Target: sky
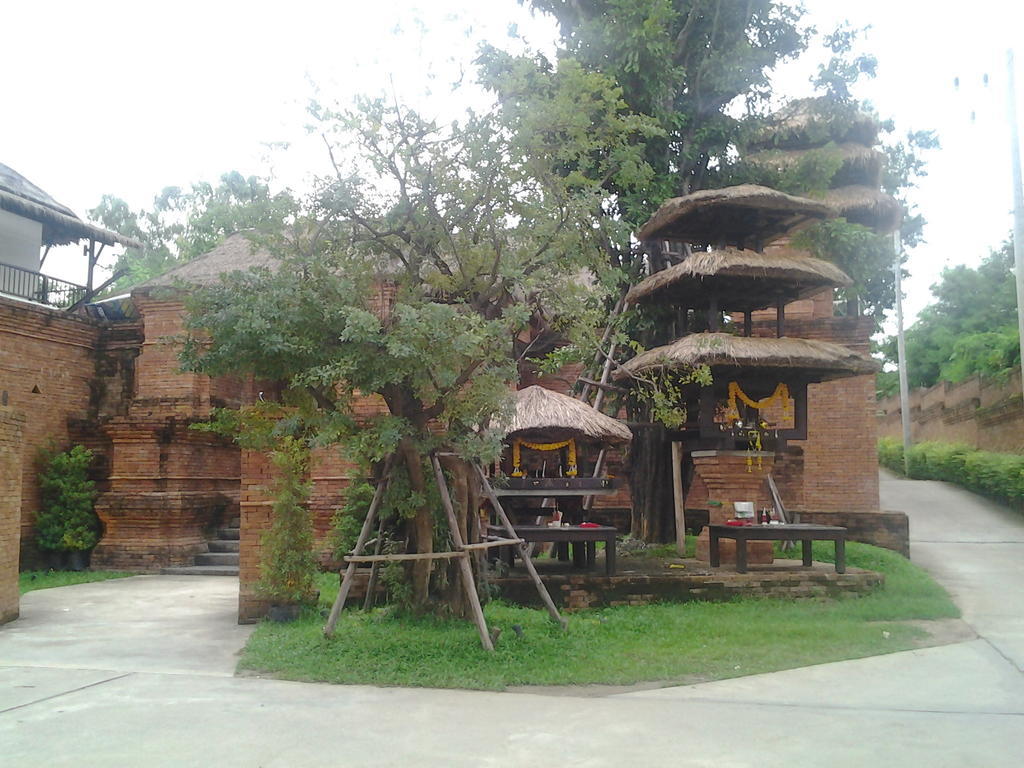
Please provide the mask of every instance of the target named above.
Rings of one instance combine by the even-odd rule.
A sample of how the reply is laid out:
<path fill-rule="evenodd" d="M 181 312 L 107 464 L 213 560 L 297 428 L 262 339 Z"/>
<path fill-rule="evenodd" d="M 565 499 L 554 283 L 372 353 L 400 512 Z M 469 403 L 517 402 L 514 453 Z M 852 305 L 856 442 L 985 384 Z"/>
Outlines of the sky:
<path fill-rule="evenodd" d="M 507 35 L 512 23 L 530 46 L 551 51 L 555 38 L 555 24 L 509 0 L 379 0 L 375 3 L 206 0 L 163 3 L 98 0 L 89 3 L 55 1 L 11 4 L 4 11 L 6 65 L 0 73 L 3 113 L 0 123 L 0 159 L 82 216 L 107 193 L 126 199 L 134 208 L 148 207 L 162 187 L 215 179 L 230 169 L 247 175 L 272 173 L 280 184 L 300 188 L 311 173 L 325 171 L 322 145 L 305 131 L 307 102 L 314 96 L 344 104 L 359 94 L 388 94 L 434 117 L 453 119 L 467 103 L 483 103 L 481 94 L 450 90 L 452 81 L 472 81 L 472 60 L 482 40 L 515 50 L 524 43 Z M 806 21 L 825 33 L 846 19 L 855 27 L 867 27 L 862 48 L 878 57 L 878 77 L 860 85 L 857 95 L 895 122 L 896 134 L 925 129 L 937 132 L 942 148 L 928 154 L 928 175 L 910 197 L 928 221 L 924 243 L 909 253 L 905 308 L 909 320 L 929 302 L 929 290 L 945 266 L 975 265 L 1010 234 L 1012 204 L 1006 88 L 1006 50 L 1024 20 L 1024 3 L 977 0 L 968 6 L 917 0 L 805 0 Z M 812 56 L 782 68 L 773 79 L 780 93 L 793 97 L 808 95 L 816 58 Z M 82 283 L 85 265 L 76 251 L 66 252 L 48 258 L 48 273 Z M 1024 63 L 1018 62 L 1018 101 L 1024 101 Z"/>

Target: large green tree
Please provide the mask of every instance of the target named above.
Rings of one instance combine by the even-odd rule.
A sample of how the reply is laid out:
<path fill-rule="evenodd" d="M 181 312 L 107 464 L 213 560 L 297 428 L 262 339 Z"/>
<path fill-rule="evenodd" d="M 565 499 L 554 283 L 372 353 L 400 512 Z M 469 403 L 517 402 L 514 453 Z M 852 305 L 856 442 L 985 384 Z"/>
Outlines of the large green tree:
<path fill-rule="evenodd" d="M 601 184 L 611 173 L 642 185 L 650 176 L 639 140 L 651 127 L 625 110 L 620 92 L 609 79 L 569 63 L 544 73 L 528 97 L 450 125 L 440 125 L 396 104 L 363 99 L 355 109 L 312 108 L 330 155 L 332 173 L 321 178 L 287 237 L 263 240 L 280 258 L 280 268 L 233 275 L 221 285 L 194 294 L 189 305 L 193 338 L 184 355 L 189 367 L 213 375 L 242 372 L 286 382 L 288 412 L 263 404 L 229 420 L 319 445 L 336 445 L 364 466 L 397 452 L 405 495 L 401 507 L 407 551 L 428 552 L 438 545 L 431 474 L 424 466 L 425 454 L 441 446 L 468 461 L 493 459 L 500 449 L 500 433 L 489 427 L 506 406 L 518 373 L 513 342 L 538 318 L 571 336 L 575 326 L 593 326 L 602 317 L 604 292 L 613 281 L 603 244 L 628 239 L 628 229 L 611 217 L 595 217 L 607 194 Z M 441 586 L 426 559 L 411 568 L 412 602 L 423 607 Z M 371 396 L 379 397 L 385 411 L 377 416 L 360 415 L 360 406 Z"/>
<path fill-rule="evenodd" d="M 166 187 L 156 196 L 150 209 L 133 210 L 124 200 L 113 195 L 104 195 L 98 205 L 89 211 L 90 218 L 111 229 L 136 238 L 143 244 L 143 249 L 128 249 L 112 267 L 122 275 L 112 284 L 111 291 L 121 291 L 164 273 L 175 266 L 208 252 L 225 237 L 235 232 L 250 229 L 268 231 L 277 228 L 294 214 L 295 202 L 288 191 L 272 193 L 267 179 L 252 175 L 246 177 L 235 170 L 221 175 L 217 183 L 198 182 L 185 189 L 176 186 Z"/>
<path fill-rule="evenodd" d="M 911 387 L 930 387 L 941 381 L 957 382 L 977 373 L 986 376 L 1004 375 L 1020 366 L 1017 324 L 1012 242 L 1008 242 L 990 253 L 976 269 L 961 265 L 944 270 L 939 281 L 930 288 L 934 299 L 919 315 L 916 321 L 906 332 L 908 382 Z M 896 392 L 898 383 L 894 372 L 879 374 L 879 394 L 886 395 Z M 882 351 L 889 363 L 896 364 L 895 337 L 889 337 L 882 345 Z"/>

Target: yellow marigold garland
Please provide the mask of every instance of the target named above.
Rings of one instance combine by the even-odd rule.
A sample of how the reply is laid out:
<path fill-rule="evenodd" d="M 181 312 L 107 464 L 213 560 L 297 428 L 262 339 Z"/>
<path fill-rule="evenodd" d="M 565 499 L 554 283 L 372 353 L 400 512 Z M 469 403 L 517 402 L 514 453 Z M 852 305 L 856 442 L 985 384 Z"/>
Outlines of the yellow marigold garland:
<path fill-rule="evenodd" d="M 738 399 L 750 407 L 759 411 L 770 406 L 776 401 L 781 399 L 783 414 L 788 415 L 790 411 L 790 393 L 787 385 L 783 382 L 778 384 L 770 396 L 755 401 L 744 392 L 736 381 L 730 381 L 728 387 L 728 405 L 725 417 L 731 422 L 740 419 L 736 400 Z"/>
<path fill-rule="evenodd" d="M 521 440 L 516 438 L 513 442 L 513 470 L 511 474 L 514 477 L 523 477 L 524 473 L 521 469 L 521 447 L 543 452 L 559 450 L 563 448 L 568 448 L 568 465 L 565 475 L 574 478 L 578 473 L 577 465 L 576 446 L 574 438 L 562 442 L 544 443 L 533 443 Z"/>

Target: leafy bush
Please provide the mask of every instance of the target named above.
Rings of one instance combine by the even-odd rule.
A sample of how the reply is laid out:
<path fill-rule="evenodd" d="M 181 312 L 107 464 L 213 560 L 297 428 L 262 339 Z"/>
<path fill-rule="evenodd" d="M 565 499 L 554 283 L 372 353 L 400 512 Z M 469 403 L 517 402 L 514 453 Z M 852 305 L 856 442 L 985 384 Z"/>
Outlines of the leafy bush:
<path fill-rule="evenodd" d="M 901 475 L 905 474 L 904 454 L 902 441 L 895 438 L 887 437 L 879 438 L 878 445 L 878 453 L 879 463 L 884 467 Z"/>
<path fill-rule="evenodd" d="M 288 437 L 283 440 L 281 446 L 270 455 L 278 474 L 273 488 L 272 525 L 262 538 L 263 558 L 257 592 L 263 597 L 282 603 L 312 603 L 315 594 L 316 562 L 313 550 L 313 536 L 311 515 L 306 505 L 312 488 L 306 478 L 310 451 L 301 441 Z"/>
<path fill-rule="evenodd" d="M 38 477 L 41 499 L 41 508 L 36 520 L 37 545 L 41 549 L 51 551 L 76 551 L 93 549 L 100 537 L 100 523 L 92 507 L 96 496 L 95 483 L 88 478 L 88 469 L 93 457 L 93 452 L 80 445 L 63 452 L 52 449 L 45 450 L 40 457 L 41 468 Z"/>
<path fill-rule="evenodd" d="M 907 476 L 913 479 L 939 480 L 954 483 L 977 493 L 1014 506 L 1024 505 L 1024 456 L 975 450 L 964 444 L 932 442 L 924 442 L 911 447 L 907 454 Z M 878 444 L 879 464 L 899 473 L 903 473 L 902 444 L 894 438 L 881 438 Z"/>

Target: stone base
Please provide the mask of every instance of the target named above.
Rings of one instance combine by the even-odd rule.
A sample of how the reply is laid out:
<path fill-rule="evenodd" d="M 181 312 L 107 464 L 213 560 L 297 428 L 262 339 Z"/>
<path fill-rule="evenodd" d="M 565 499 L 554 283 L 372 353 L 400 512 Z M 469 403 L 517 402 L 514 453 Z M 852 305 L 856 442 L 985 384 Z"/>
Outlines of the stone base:
<path fill-rule="evenodd" d="M 773 541 L 758 541 L 747 541 L 747 564 L 772 564 L 774 560 L 774 554 Z M 719 539 L 720 563 L 725 564 L 736 564 L 736 542 L 731 539 Z M 705 527 L 697 537 L 696 557 L 698 561 L 706 563 L 710 562 L 709 547 L 709 533 Z"/>
<path fill-rule="evenodd" d="M 195 554 L 207 551 L 207 540 L 216 527 L 223 524 L 231 499 L 223 494 L 206 492 L 152 492 L 148 493 L 107 493 L 102 495 L 96 505 L 96 511 L 104 527 L 104 535 L 92 554 L 93 567 L 149 571 L 156 571 L 165 567 L 190 565 Z"/>

